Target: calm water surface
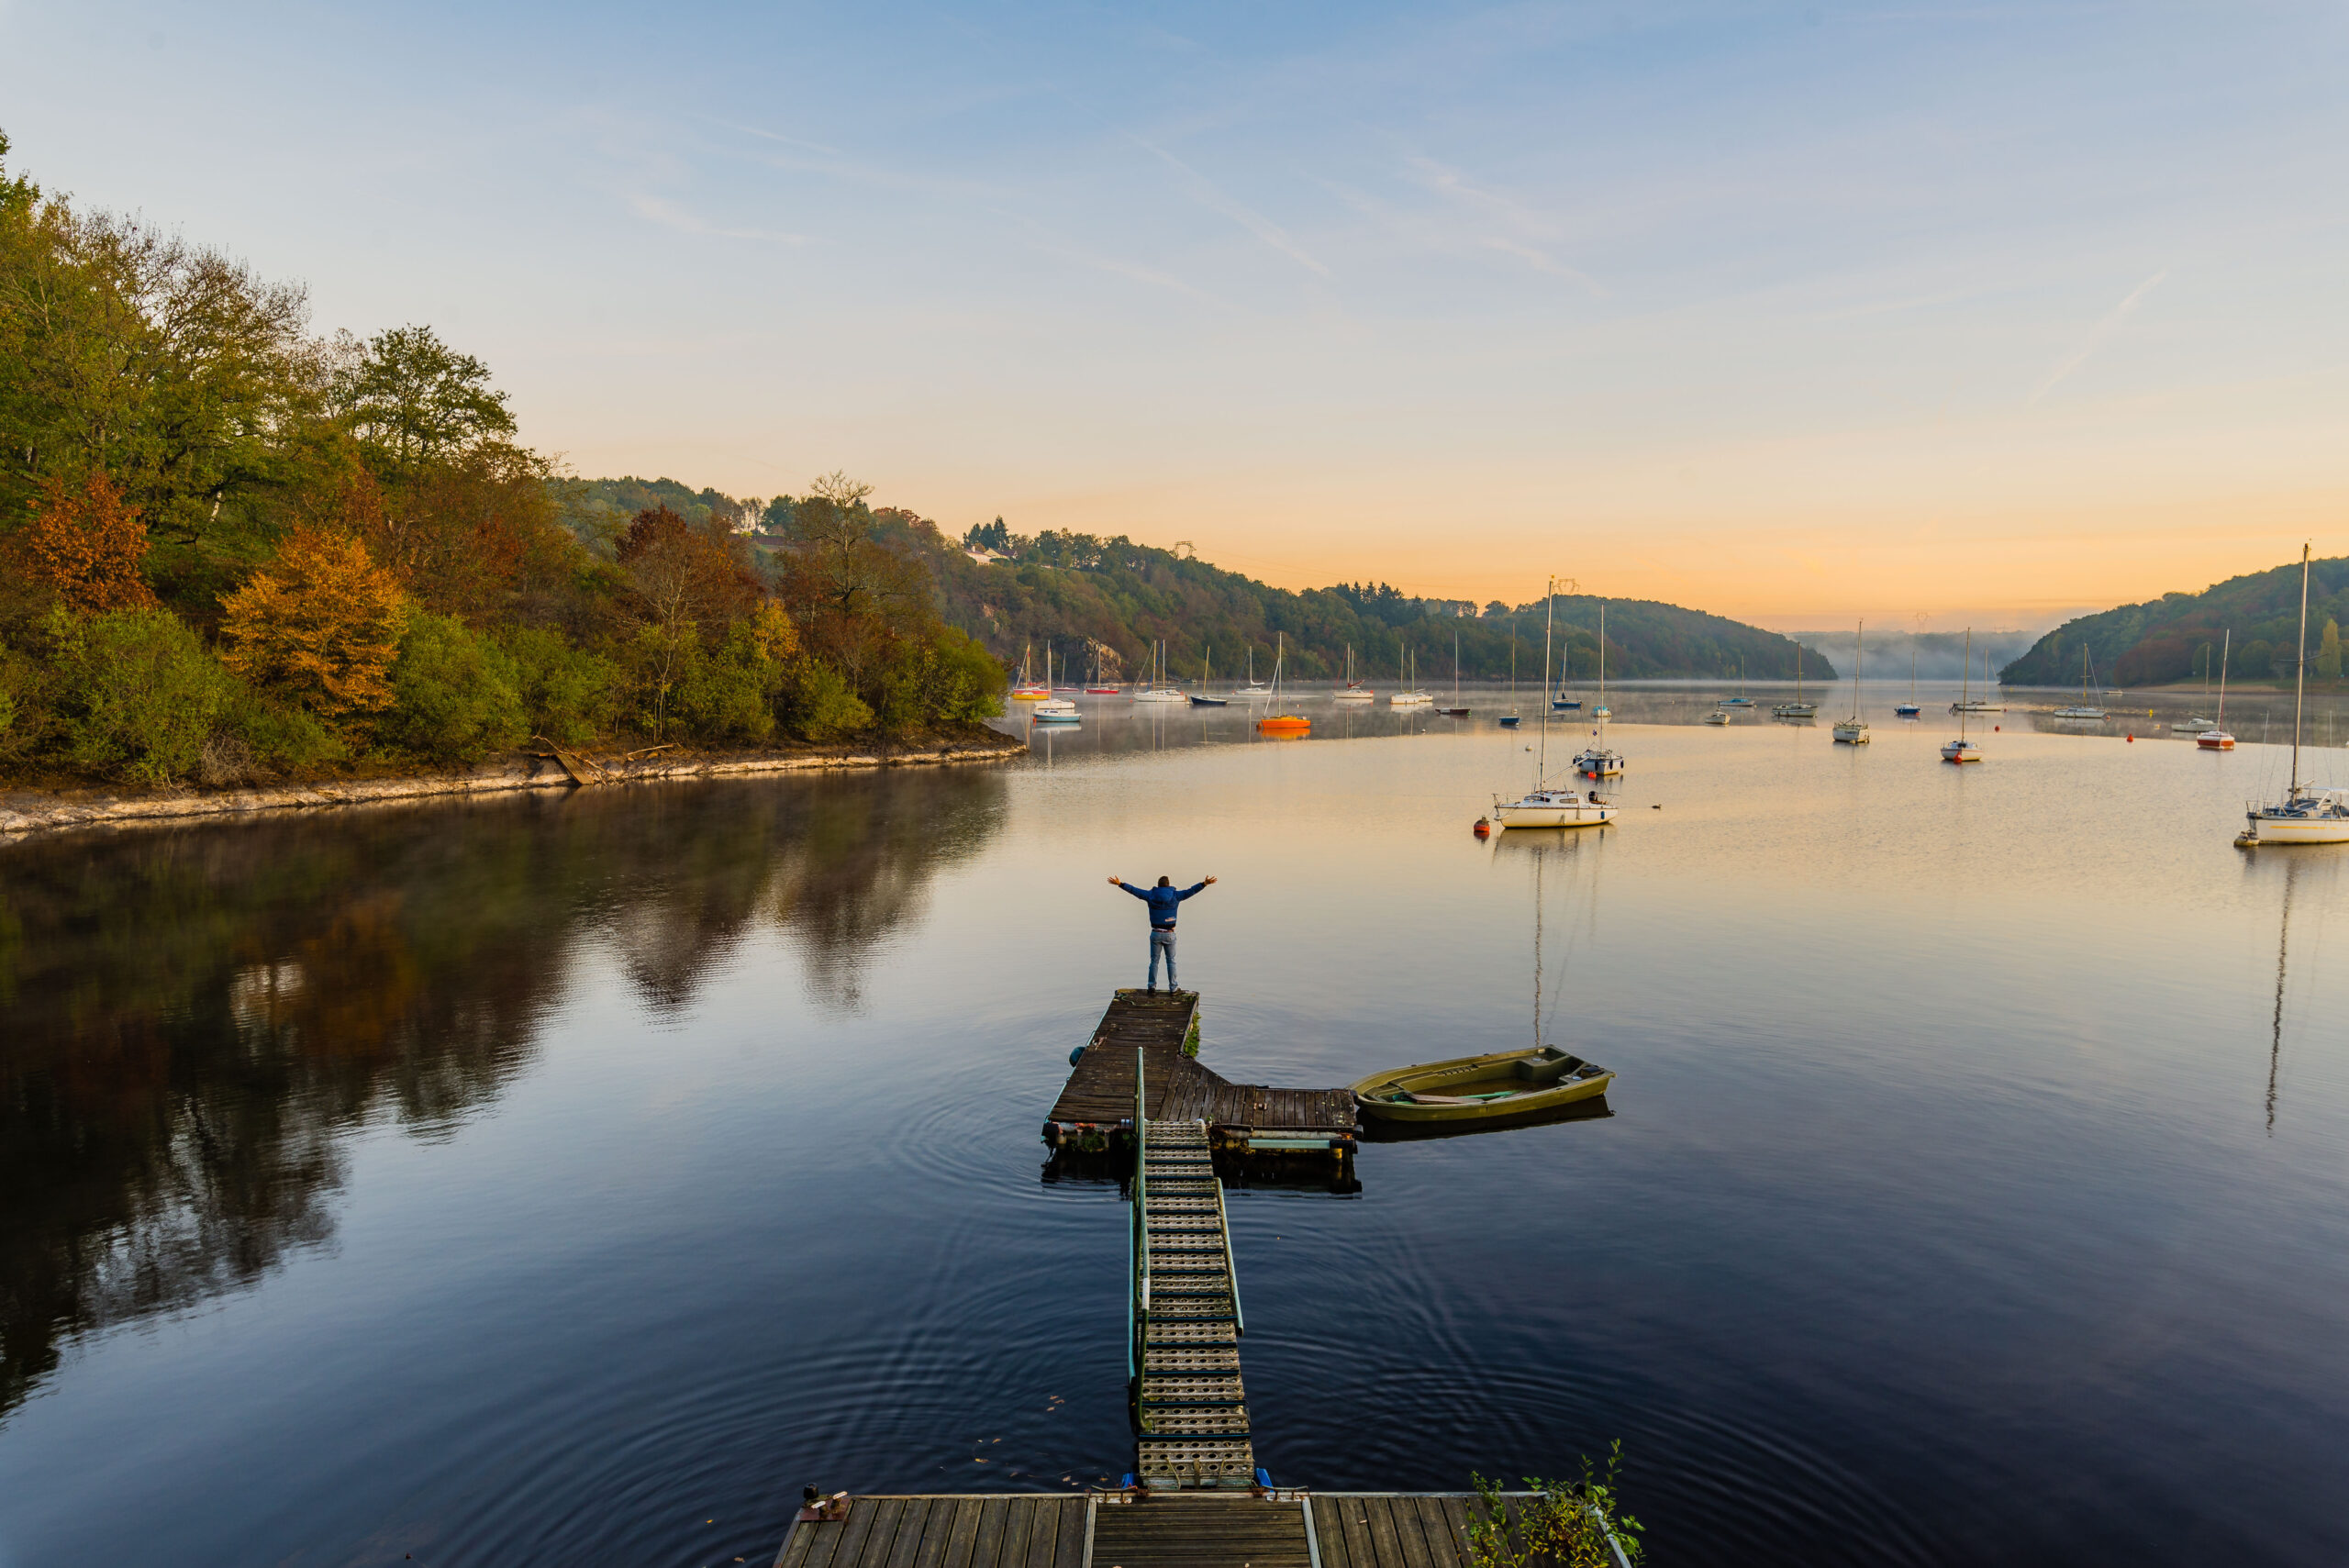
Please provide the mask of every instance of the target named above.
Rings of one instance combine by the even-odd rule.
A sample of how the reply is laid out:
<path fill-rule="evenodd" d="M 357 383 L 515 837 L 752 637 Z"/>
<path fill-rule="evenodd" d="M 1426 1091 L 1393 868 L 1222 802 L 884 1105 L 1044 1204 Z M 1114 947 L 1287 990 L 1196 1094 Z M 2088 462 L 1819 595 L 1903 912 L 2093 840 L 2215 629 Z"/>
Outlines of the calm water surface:
<path fill-rule="evenodd" d="M 180 1564 L 761 1563 L 800 1488 L 983 1490 L 1094 1483 L 1124 1470 L 1124 1213 L 1116 1186 L 1047 1172 L 1036 1129 L 1111 987 L 1141 976 L 1143 918 L 1104 876 L 1223 879 L 1186 910 L 1183 979 L 1204 992 L 1205 1061 L 1236 1079 L 1321 1086 L 1389 1064 L 1531 1040 L 1539 969 L 1548 1036 L 1620 1071 L 1606 1119 L 1362 1151 L 1359 1193 L 1258 1186 L 1232 1195 L 1259 1456 L 1281 1482 L 1325 1487 L 1460 1487 L 1471 1471 L 1554 1473 L 1621 1438 L 1631 1501 L 1664 1564 L 2349 1561 L 2349 1055 L 2342 1048 L 2343 852 L 2232 850 L 2242 798 L 2281 784 L 2280 747 L 2211 756 L 2121 721 L 2068 735 L 2021 711 L 1994 717 L 1978 770 L 1937 763 L 1949 719 L 1892 720 L 1906 683 L 1869 694 L 1875 744 L 1837 749 L 1820 726 L 1694 727 L 1710 694 L 1622 693 L 1625 818 L 1603 836 L 1469 835 L 1492 794 L 1529 783 L 1535 735 L 1468 723 L 1314 706 L 1315 740 L 1254 741 L 1244 715 L 1102 708 L 1007 767 L 586 793 L 18 844 L 0 863 L 0 1565 L 170 1558 Z"/>

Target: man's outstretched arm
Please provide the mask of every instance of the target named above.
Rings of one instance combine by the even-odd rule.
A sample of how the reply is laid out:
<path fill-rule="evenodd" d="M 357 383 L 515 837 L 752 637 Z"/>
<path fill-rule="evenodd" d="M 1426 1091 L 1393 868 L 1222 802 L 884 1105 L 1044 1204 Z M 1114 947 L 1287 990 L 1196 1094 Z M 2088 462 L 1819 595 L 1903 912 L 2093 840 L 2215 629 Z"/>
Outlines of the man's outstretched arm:
<path fill-rule="evenodd" d="M 1124 882 L 1114 874 L 1108 878 L 1109 884 L 1119 887 L 1131 895 L 1141 898 L 1147 902 L 1148 895 L 1142 889 Z"/>
<path fill-rule="evenodd" d="M 1218 878 L 1211 875 L 1207 877 L 1199 884 L 1181 892 L 1177 897 L 1186 900 L 1202 891 L 1205 887 L 1216 882 Z"/>

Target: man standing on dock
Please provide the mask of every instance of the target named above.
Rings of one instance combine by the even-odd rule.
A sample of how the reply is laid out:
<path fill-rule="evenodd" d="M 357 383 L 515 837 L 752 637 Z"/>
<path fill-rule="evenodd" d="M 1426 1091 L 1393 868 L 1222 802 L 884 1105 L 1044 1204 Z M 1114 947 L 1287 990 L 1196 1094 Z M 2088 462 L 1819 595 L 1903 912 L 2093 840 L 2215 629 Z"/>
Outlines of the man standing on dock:
<path fill-rule="evenodd" d="M 1150 940 L 1149 994 L 1156 994 L 1156 977 L 1161 953 L 1164 957 L 1170 995 L 1176 990 L 1174 935 L 1178 905 L 1219 880 L 1211 874 L 1188 889 L 1177 890 L 1172 887 L 1170 878 L 1162 874 L 1155 886 L 1145 890 L 1111 874 L 1107 881 L 1149 905 Z"/>

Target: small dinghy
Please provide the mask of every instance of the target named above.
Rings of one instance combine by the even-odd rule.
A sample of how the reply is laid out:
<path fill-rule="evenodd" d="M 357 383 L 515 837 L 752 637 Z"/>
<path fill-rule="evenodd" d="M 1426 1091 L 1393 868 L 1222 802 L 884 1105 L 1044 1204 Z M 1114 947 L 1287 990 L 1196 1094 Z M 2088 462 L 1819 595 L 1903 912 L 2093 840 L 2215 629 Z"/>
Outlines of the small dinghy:
<path fill-rule="evenodd" d="M 1615 1074 L 1552 1045 L 1534 1051 L 1520 1050 L 1413 1065 L 1366 1077 L 1351 1086 L 1361 1115 L 1383 1120 L 1426 1122 L 1494 1118 L 1548 1109 L 1603 1094 Z"/>

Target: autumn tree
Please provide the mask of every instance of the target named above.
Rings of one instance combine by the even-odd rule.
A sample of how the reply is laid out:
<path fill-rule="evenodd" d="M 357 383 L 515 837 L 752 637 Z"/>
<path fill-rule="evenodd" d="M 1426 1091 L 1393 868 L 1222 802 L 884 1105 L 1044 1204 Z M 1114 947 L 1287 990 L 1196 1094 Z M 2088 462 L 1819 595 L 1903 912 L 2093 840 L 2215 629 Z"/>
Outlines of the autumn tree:
<path fill-rule="evenodd" d="M 16 565 L 28 582 L 54 591 L 70 607 L 86 612 L 153 607 L 158 601 L 139 570 L 148 550 L 148 532 L 136 509 L 126 505 L 120 489 L 102 469 L 89 472 L 77 495 L 54 476 L 46 479 L 28 523 L 9 541 Z"/>
<path fill-rule="evenodd" d="M 853 685 L 863 686 L 867 673 L 893 642 L 909 633 L 925 632 L 937 619 L 931 577 L 924 562 L 884 540 L 882 521 L 863 503 L 872 487 L 836 473 L 818 480 L 793 508 L 792 548 L 784 561 L 782 595 L 813 647 L 840 665 Z"/>
<path fill-rule="evenodd" d="M 721 523 L 697 528 L 664 506 L 639 512 L 618 541 L 616 555 L 635 599 L 640 623 L 632 649 L 649 696 L 654 734 L 665 730 L 672 693 L 689 672 L 707 633 L 718 632 L 750 613 L 765 597 L 763 587 L 747 563 L 741 544 Z"/>
<path fill-rule="evenodd" d="M 362 542 L 350 534 L 304 523 L 293 530 L 271 563 L 223 601 L 227 663 L 256 684 L 291 698 L 333 723 L 389 707 L 395 697 L 387 675 L 397 655 L 406 616 L 406 601 L 395 576 L 371 559 Z"/>

